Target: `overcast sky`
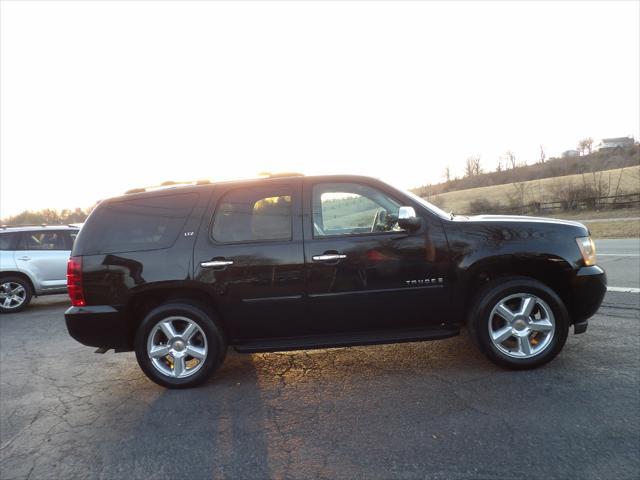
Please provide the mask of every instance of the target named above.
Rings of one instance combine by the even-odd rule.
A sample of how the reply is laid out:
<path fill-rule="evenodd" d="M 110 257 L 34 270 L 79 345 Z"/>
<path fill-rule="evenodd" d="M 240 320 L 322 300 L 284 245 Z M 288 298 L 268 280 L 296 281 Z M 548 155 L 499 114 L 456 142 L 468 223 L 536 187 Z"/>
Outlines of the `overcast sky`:
<path fill-rule="evenodd" d="M 306 173 L 356 173 L 376 176 L 406 188 L 440 180 L 447 164 L 459 175 L 466 156 L 481 153 L 485 168 L 493 169 L 499 156 L 510 148 L 521 159 L 536 161 L 541 143 L 550 157 L 575 146 L 580 138 L 634 135 L 638 139 L 640 127 L 640 10 L 638 2 L 437 3 L 247 2 L 1 2 L 1 72 L 0 217 L 27 209 L 85 207 L 133 187 L 173 180 L 245 177 L 264 171 L 300 171 Z"/>

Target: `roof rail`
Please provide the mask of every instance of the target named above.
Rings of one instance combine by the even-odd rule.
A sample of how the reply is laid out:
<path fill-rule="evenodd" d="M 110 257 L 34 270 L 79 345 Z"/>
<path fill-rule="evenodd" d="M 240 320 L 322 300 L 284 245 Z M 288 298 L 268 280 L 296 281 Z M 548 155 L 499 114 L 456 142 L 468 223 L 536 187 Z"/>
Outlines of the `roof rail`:
<path fill-rule="evenodd" d="M 5 225 L 7 224 L 0 225 L 0 229 L 20 228 L 27 227 L 62 227 L 67 226 L 71 227 L 80 228 L 77 224 L 51 224 L 41 223 L 39 224 L 29 224 L 9 225 Z"/>
<path fill-rule="evenodd" d="M 263 172 L 258 175 L 263 177 L 272 178 L 276 178 L 295 177 L 304 176 L 304 174 L 303 173 L 295 172 Z"/>
<path fill-rule="evenodd" d="M 201 179 L 203 180 L 178 182 L 169 180 L 170 181 L 165 181 L 158 185 L 149 186 L 145 187 L 139 187 L 135 188 L 125 191 L 125 195 L 128 194 L 141 193 L 149 191 L 160 190 L 166 188 L 179 186 L 198 185 L 206 185 L 211 183 L 211 181 L 207 179 Z"/>
<path fill-rule="evenodd" d="M 11 228 L 32 227 L 43 227 L 52 226 L 45 223 L 41 223 L 39 224 L 30 224 L 10 225 L 5 225 L 7 224 L 0 225 L 0 228 L 4 229 Z"/>

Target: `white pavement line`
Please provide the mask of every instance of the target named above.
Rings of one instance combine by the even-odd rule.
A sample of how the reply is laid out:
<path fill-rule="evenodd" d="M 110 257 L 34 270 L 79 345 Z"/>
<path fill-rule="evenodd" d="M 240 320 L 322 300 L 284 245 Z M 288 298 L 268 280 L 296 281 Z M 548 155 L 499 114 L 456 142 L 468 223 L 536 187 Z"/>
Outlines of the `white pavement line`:
<path fill-rule="evenodd" d="M 607 287 L 607 291 L 617 292 L 626 293 L 640 293 L 640 288 L 628 287 Z"/>
<path fill-rule="evenodd" d="M 600 253 L 596 252 L 597 256 L 604 256 L 623 257 L 640 257 L 640 254 L 622 254 L 604 253 Z"/>

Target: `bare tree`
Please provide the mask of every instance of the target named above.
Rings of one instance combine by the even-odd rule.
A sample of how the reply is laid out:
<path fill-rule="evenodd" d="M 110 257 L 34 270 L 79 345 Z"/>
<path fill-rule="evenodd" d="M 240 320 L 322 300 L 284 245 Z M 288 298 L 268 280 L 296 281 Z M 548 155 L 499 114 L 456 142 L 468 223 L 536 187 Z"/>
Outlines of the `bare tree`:
<path fill-rule="evenodd" d="M 513 189 L 513 193 L 507 193 L 508 200 L 511 207 L 519 209 L 523 211 L 526 204 L 526 197 L 530 188 L 530 186 L 525 182 L 516 182 L 512 184 Z"/>
<path fill-rule="evenodd" d="M 451 178 L 451 170 L 449 166 L 446 166 L 444 172 L 444 178 L 445 178 L 447 183 L 450 182 Z"/>
<path fill-rule="evenodd" d="M 506 168 L 509 169 L 509 168 L 514 169 L 517 167 L 517 162 L 515 154 L 511 151 L 509 150 L 505 153 L 504 157 L 506 164 Z"/>
<path fill-rule="evenodd" d="M 584 155 L 586 151 L 588 153 L 586 154 L 591 154 L 593 150 L 593 142 L 594 144 L 593 138 L 589 137 L 586 138 L 581 140 L 580 141 L 577 148 L 580 153 L 580 155 Z"/>
<path fill-rule="evenodd" d="M 546 160 L 546 154 L 543 145 L 540 145 L 540 152 L 539 163 L 544 163 Z"/>
<path fill-rule="evenodd" d="M 482 173 L 481 163 L 481 159 L 480 155 L 475 155 L 467 158 L 465 165 L 464 176 L 469 177 L 478 175 Z"/>

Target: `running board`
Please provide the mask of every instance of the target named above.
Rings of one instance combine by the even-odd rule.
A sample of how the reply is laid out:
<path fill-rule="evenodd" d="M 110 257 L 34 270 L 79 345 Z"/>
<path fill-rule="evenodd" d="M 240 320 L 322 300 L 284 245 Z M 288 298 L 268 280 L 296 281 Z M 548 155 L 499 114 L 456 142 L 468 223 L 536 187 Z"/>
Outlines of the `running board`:
<path fill-rule="evenodd" d="M 249 353 L 312 349 L 395 343 L 442 339 L 458 335 L 460 332 L 459 328 L 442 329 L 423 328 L 421 329 L 414 329 L 387 331 L 362 332 L 320 335 L 314 336 L 261 339 L 240 342 L 233 345 L 235 350 L 242 353 Z"/>

